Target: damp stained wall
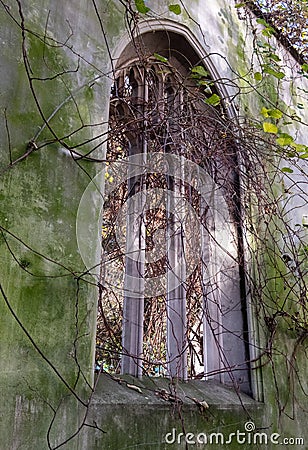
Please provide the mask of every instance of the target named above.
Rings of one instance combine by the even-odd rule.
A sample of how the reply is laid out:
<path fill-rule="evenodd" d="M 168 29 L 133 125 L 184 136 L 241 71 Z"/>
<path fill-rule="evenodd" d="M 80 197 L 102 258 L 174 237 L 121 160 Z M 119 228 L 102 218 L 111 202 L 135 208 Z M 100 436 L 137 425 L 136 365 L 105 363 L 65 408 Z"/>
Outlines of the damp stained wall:
<path fill-rule="evenodd" d="M 133 380 L 121 383 L 102 377 L 92 395 L 97 291 L 94 278 L 88 273 L 80 254 L 76 236 L 76 218 L 81 197 L 90 180 L 101 171 L 108 117 L 109 93 L 116 59 L 129 39 L 124 11 L 120 1 L 101 2 L 74 0 L 70 2 L 32 0 L 0 5 L 1 74 L 0 78 L 1 130 L 0 155 L 0 252 L 0 280 L 2 292 L 0 296 L 0 386 L 1 392 L 0 423 L 1 449 L 46 449 L 50 448 L 87 449 L 154 448 L 185 448 L 184 443 L 172 445 L 165 442 L 164 437 L 174 426 L 180 433 L 181 425 L 173 406 L 156 397 L 151 385 Z M 297 358 L 298 378 L 294 380 L 297 403 L 287 404 L 287 414 L 279 418 L 276 394 L 276 384 L 288 398 L 288 365 L 281 359 L 279 378 L 275 380 L 267 366 L 256 377 L 256 399 L 242 399 L 246 409 L 242 408 L 236 395 L 223 387 L 200 383 L 196 386 L 181 386 L 184 400 L 183 412 L 186 429 L 194 433 L 215 431 L 236 432 L 249 420 L 270 434 L 276 432 L 284 436 L 308 438 L 306 429 L 307 417 L 301 408 L 307 403 L 307 385 L 299 386 L 298 382 L 308 370 L 305 350 L 298 349 Z M 202 0 L 184 1 L 187 9 L 177 16 L 168 10 L 168 3 L 160 0 L 153 6 L 163 26 L 187 31 L 187 35 L 193 35 L 203 55 L 209 54 L 206 64 L 214 68 L 220 78 L 232 79 L 236 72 L 244 76 L 250 66 L 253 36 L 230 2 L 219 0 L 212 1 L 209 9 Z M 281 101 L 307 121 L 307 109 L 298 109 L 297 87 L 288 83 L 287 78 L 280 85 Z M 235 100 L 232 107 L 248 116 L 258 115 L 263 104 L 252 92 Z M 287 204 L 297 214 L 290 219 L 300 224 L 306 207 L 295 190 Z M 282 329 L 278 344 L 291 355 L 296 337 Z M 275 102 L 278 80 L 268 77 L 263 82 L 263 89 Z M 152 16 L 139 14 L 140 27 L 146 29 L 157 25 Z M 186 398 L 195 396 L 208 402 L 210 408 L 201 414 L 197 405 Z M 298 142 L 305 144 L 305 128 L 297 123 Z M 87 243 L 89 251 L 99 255 L 99 240 Z M 126 386 L 137 383 L 142 391 L 138 393 Z M 288 176 L 282 183 L 292 184 L 292 177 Z M 104 432 L 91 428 L 95 422 Z M 245 86 L 245 81 L 237 77 L 236 82 Z M 228 93 L 232 96 L 235 88 L 229 86 Z M 274 443 L 268 443 L 266 448 L 275 448 Z M 281 48 L 285 58 L 292 58 Z M 151 8 L 153 3 L 149 0 L 145 3 Z"/>

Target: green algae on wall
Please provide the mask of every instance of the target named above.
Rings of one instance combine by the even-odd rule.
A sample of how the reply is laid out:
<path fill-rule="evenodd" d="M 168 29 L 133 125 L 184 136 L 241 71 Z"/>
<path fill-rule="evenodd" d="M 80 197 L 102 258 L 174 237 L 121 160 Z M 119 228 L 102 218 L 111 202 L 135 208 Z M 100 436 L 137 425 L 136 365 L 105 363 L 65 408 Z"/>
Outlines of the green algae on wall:
<path fill-rule="evenodd" d="M 0 98 L 2 107 L 1 132 L 0 251 L 0 281 L 15 317 L 4 302 L 0 303 L 1 357 L 0 385 L 3 401 L 0 411 L 2 444 L 4 448 L 41 449 L 59 445 L 76 432 L 76 437 L 63 445 L 65 449 L 117 449 L 128 444 L 152 448 L 172 448 L 163 442 L 163 434 L 175 428 L 177 433 L 182 432 L 180 420 L 171 404 L 161 401 L 157 409 L 149 404 L 158 398 L 153 392 L 142 402 L 124 392 L 120 384 L 110 386 L 104 378 L 105 390 L 98 386 L 89 418 L 90 425 L 97 423 L 105 432 L 89 428 L 78 431 L 84 420 L 86 409 L 84 405 L 91 393 L 97 291 L 79 255 L 75 234 L 75 222 L 80 198 L 89 181 L 101 167 L 99 162 L 78 159 L 73 151 L 88 154 L 97 145 L 99 156 L 103 153 L 100 146 L 106 139 L 110 85 L 113 77 L 110 56 L 127 33 L 123 11 L 118 2 L 96 3 L 106 35 L 104 36 L 92 2 L 73 1 L 69 3 L 45 1 L 41 2 L 23 2 L 27 27 L 36 33 L 26 33 L 27 56 L 37 103 L 31 92 L 21 52 L 21 31 L 2 7 L 0 33 L 4 42 L 10 42 L 3 49 L 4 56 L 0 81 Z M 293 409 L 292 399 L 303 405 L 307 388 L 302 376 L 307 370 L 307 361 L 301 340 L 302 329 L 291 329 L 295 322 L 286 320 L 282 312 L 296 314 L 295 300 L 287 296 L 281 274 L 286 269 L 282 258 L 272 261 L 278 251 L 268 248 L 263 260 L 269 282 L 264 288 L 263 295 L 266 305 L 256 304 L 257 318 L 263 326 L 265 313 L 268 325 L 277 327 L 264 326 L 260 347 L 268 351 L 260 361 L 267 364 L 262 369 L 265 405 L 248 399 L 248 412 L 230 401 L 223 412 L 220 404 L 209 408 L 208 414 L 201 415 L 193 401 L 183 413 L 189 431 L 233 431 L 251 417 L 258 427 L 272 428 L 294 436 L 301 436 L 306 428 L 305 416 L 301 417 L 297 406 Z M 158 11 L 165 12 L 169 19 L 187 24 L 208 50 L 201 31 L 213 36 L 213 42 L 223 32 L 220 44 L 227 51 L 222 55 L 239 76 L 237 80 L 241 89 L 240 113 L 247 117 L 256 117 L 267 101 L 276 104 L 278 81 L 269 73 L 257 84 L 252 72 L 249 80 L 253 91 L 246 95 L 247 82 L 245 78 L 250 69 L 244 29 L 235 17 L 230 17 L 232 8 L 220 0 L 216 5 L 221 15 L 209 23 L 207 11 L 201 11 L 200 2 L 184 2 L 187 8 L 179 19 L 167 9 L 166 2 L 159 2 Z M 195 8 L 200 14 L 201 30 L 188 14 Z M 117 401 L 107 403 L 111 393 L 119 394 Z M 38 149 L 31 152 L 31 142 L 33 138 Z M 274 292 L 277 302 L 267 302 Z M 278 105 L 283 111 L 287 105 L 281 101 Z M 276 342 L 270 346 L 273 330 Z M 253 90 L 257 86 L 261 95 L 257 96 Z M 57 40 L 44 39 L 45 33 Z M 18 18 L 16 6 L 11 11 Z M 214 45 L 209 51 L 218 51 Z"/>
<path fill-rule="evenodd" d="M 87 276 L 83 276 L 85 268 L 78 251 L 75 229 L 76 216 L 81 196 L 89 181 L 99 168 L 93 164 L 75 161 L 69 148 L 85 143 L 79 151 L 89 151 L 87 143 L 93 136 L 92 131 L 87 125 L 94 121 L 93 113 L 97 108 L 95 95 L 89 95 L 91 88 L 80 86 L 78 77 L 87 76 L 88 69 L 80 65 L 77 56 L 44 36 L 45 30 L 35 11 L 39 11 L 44 5 L 29 8 L 22 4 L 27 30 L 24 45 L 26 56 L 22 58 L 22 31 L 1 6 L 1 36 L 11 43 L 4 50 L 6 73 L 0 80 L 1 102 L 6 115 L 1 117 L 1 211 L 0 215 L 1 241 L 0 281 L 5 297 L 1 297 L 0 312 L 1 343 L 0 350 L 1 362 L 0 383 L 2 395 L 1 422 L 1 447 L 6 448 L 47 448 L 47 438 L 53 446 L 59 444 L 78 431 L 84 412 L 82 402 L 88 401 L 93 380 L 93 358 L 97 291 Z M 74 448 L 75 444 L 68 443 L 66 448 Z"/>

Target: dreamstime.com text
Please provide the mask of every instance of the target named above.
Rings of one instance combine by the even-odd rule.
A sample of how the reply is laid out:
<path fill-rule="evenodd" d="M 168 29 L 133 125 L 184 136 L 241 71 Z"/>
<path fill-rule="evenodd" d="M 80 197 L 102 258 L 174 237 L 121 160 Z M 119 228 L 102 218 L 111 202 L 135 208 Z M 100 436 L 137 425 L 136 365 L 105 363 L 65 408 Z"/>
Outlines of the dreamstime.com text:
<path fill-rule="evenodd" d="M 236 443 L 240 445 L 246 444 L 251 445 L 267 445 L 271 444 L 275 445 L 304 446 L 304 438 L 300 437 L 284 437 L 277 433 L 272 433 L 270 434 L 263 431 L 257 431 L 254 422 L 246 422 L 244 426 L 244 431 L 237 430 L 226 435 L 220 432 L 204 433 L 202 432 L 197 434 L 190 432 L 187 433 L 179 432 L 174 428 L 170 432 L 165 435 L 165 442 L 168 444 L 181 444 L 185 443 L 188 445 L 198 445 L 200 448 L 200 444 L 209 445 L 228 445 Z"/>

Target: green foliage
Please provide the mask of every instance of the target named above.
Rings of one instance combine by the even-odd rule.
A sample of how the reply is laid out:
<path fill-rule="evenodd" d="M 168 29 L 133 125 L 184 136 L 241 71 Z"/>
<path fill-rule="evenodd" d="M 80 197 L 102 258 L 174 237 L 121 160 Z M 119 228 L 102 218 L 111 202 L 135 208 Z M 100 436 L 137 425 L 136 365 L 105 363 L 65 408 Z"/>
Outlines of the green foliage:
<path fill-rule="evenodd" d="M 276 125 L 269 122 L 264 122 L 263 124 L 263 128 L 264 132 L 269 133 L 276 134 L 278 133 L 278 129 Z"/>
<path fill-rule="evenodd" d="M 306 63 L 301 66 L 303 72 L 307 72 L 308 74 L 308 64 Z"/>
<path fill-rule="evenodd" d="M 165 57 L 157 53 L 153 53 L 155 54 L 153 55 L 157 60 L 161 62 L 166 63 L 168 62 L 168 59 Z"/>
<path fill-rule="evenodd" d="M 287 146 L 293 143 L 294 141 L 293 137 L 286 133 L 280 133 L 279 136 L 276 141 L 278 145 L 283 146 Z"/>
<path fill-rule="evenodd" d="M 280 80 L 284 78 L 285 77 L 285 73 L 279 70 L 279 69 L 268 64 L 263 64 L 262 66 L 263 72 L 271 75 Z"/>
<path fill-rule="evenodd" d="M 170 11 L 177 15 L 180 15 L 182 11 L 181 10 L 181 6 L 178 4 L 172 4 L 174 5 L 169 5 L 169 11 Z"/>
<path fill-rule="evenodd" d="M 269 25 L 264 19 L 260 18 L 259 18 L 255 21 L 259 24 L 263 25 L 265 27 L 262 31 L 262 35 L 268 37 L 272 36 L 275 32 L 274 28 Z"/>
<path fill-rule="evenodd" d="M 191 69 L 191 77 L 197 80 L 197 84 L 200 86 L 204 86 L 204 93 L 209 94 L 212 96 L 208 99 L 206 101 L 207 104 L 216 106 L 220 103 L 216 101 L 218 96 L 215 94 L 212 95 L 212 91 L 211 87 L 213 83 L 209 78 L 209 74 L 205 69 L 204 67 L 199 65 L 200 66 L 196 66 Z M 214 97 L 214 95 L 216 95 L 216 97 Z"/>
<path fill-rule="evenodd" d="M 288 43 L 292 47 L 306 59 L 308 56 L 308 23 L 307 19 L 308 9 L 308 4 L 307 0 L 289 0 L 285 1 L 277 0 L 255 0 L 250 3 L 255 5 L 268 21 L 261 18 L 257 19 L 257 22 L 265 27 L 262 33 L 264 36 L 269 37 L 273 34 L 273 27 L 275 27 L 276 35 L 284 36 Z"/>
<path fill-rule="evenodd" d="M 269 25 L 264 19 L 260 18 L 259 17 L 256 21 L 257 23 L 262 25 L 266 27 L 270 26 Z"/>
<path fill-rule="evenodd" d="M 209 74 L 205 69 L 203 66 L 196 66 L 191 69 L 192 74 L 196 76 L 197 77 L 208 77 L 209 75 Z"/>
<path fill-rule="evenodd" d="M 259 72 L 255 72 L 254 75 L 254 79 L 257 81 L 261 81 L 262 79 L 263 78 L 261 73 Z"/>
<path fill-rule="evenodd" d="M 142 14 L 145 14 L 150 11 L 150 8 L 149 8 L 145 5 L 144 0 L 135 0 L 135 5 L 138 12 Z"/>
<path fill-rule="evenodd" d="M 261 114 L 266 118 L 270 117 L 273 118 L 278 119 L 282 118 L 283 114 L 280 110 L 276 109 L 268 109 L 264 107 L 263 107 L 261 111 Z"/>
<path fill-rule="evenodd" d="M 221 100 L 219 96 L 216 94 L 212 94 L 209 98 L 205 100 L 205 103 L 211 106 L 217 106 L 219 105 Z"/>
<path fill-rule="evenodd" d="M 270 37 L 274 34 L 275 30 L 271 27 L 267 27 L 262 30 L 262 35 L 267 36 L 265 37 Z"/>
<path fill-rule="evenodd" d="M 302 144 L 295 144 L 294 142 L 293 146 L 296 150 L 296 151 L 300 153 L 302 152 L 306 153 L 308 151 L 308 147 Z"/>

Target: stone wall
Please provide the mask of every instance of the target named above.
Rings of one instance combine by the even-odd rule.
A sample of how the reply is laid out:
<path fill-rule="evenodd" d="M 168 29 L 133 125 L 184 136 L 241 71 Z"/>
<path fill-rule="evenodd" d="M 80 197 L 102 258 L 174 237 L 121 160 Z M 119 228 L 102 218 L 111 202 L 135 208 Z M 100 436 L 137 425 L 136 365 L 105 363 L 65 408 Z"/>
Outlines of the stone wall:
<path fill-rule="evenodd" d="M 274 379 L 270 364 L 258 370 L 255 379 L 255 399 L 243 397 L 217 384 L 198 382 L 170 387 L 167 380 L 114 380 L 108 376 L 101 376 L 95 385 L 93 376 L 97 298 L 96 278 L 91 276 L 80 255 L 76 235 L 76 217 L 82 195 L 92 177 L 101 170 L 108 119 L 109 95 L 114 66 L 129 38 L 123 7 L 119 1 L 101 2 L 74 0 L 68 2 L 41 0 L 26 1 L 0 6 L 1 65 L 0 70 L 0 127 L 1 131 L 0 174 L 0 246 L 1 250 L 0 273 L 1 292 L 0 313 L 0 384 L 2 404 L 0 410 L 0 447 L 4 449 L 74 449 L 185 448 L 184 436 L 179 444 L 168 444 L 163 437 L 175 428 L 177 433 L 200 433 L 222 432 L 225 436 L 243 429 L 245 423 L 250 421 L 267 434 L 278 433 L 283 437 L 303 437 L 308 443 L 307 414 L 302 411 L 307 401 L 307 359 L 304 349 L 306 344 L 288 330 L 278 330 L 274 358 L 280 366 Z M 184 35 L 202 57 L 208 55 L 206 63 L 224 93 L 231 96 L 237 91 L 234 85 L 226 87 L 222 80 L 233 79 L 247 91 L 247 95 L 236 96 L 229 112 L 253 117 L 259 114 L 264 101 L 255 92 L 252 73 L 250 90 L 244 78 L 251 65 L 253 36 L 233 5 L 223 0 L 212 1 L 209 9 L 202 0 L 184 1 L 187 9 L 177 16 L 160 0 L 153 8 L 155 14 L 139 15 L 140 30 L 164 28 Z M 264 79 L 262 90 L 275 104 L 279 84 L 282 103 L 302 118 L 302 124 L 287 125 L 286 131 L 297 133 L 297 142 L 305 144 L 306 134 L 307 110 L 299 108 L 298 85 L 303 79 L 290 80 L 291 72 L 281 81 L 275 77 Z M 277 183 L 277 191 L 287 183 L 293 190 L 290 200 L 286 199 L 294 224 L 301 223 L 306 206 L 293 183 L 300 171 Z M 296 371 L 291 382 L 293 391 L 289 401 L 290 364 L 279 356 L 280 348 L 291 357 L 297 342 Z M 288 405 L 281 415 L 277 402 L 277 388 Z M 97 241 L 85 243 L 92 253 L 99 255 L 99 235 Z M 281 46 L 279 51 L 297 71 L 296 63 Z M 261 348 L 267 335 L 260 332 Z M 285 287 L 276 286 L 278 296 Z M 268 442 L 267 448 L 276 448 L 276 444 Z M 251 448 L 247 442 L 240 448 Z"/>

